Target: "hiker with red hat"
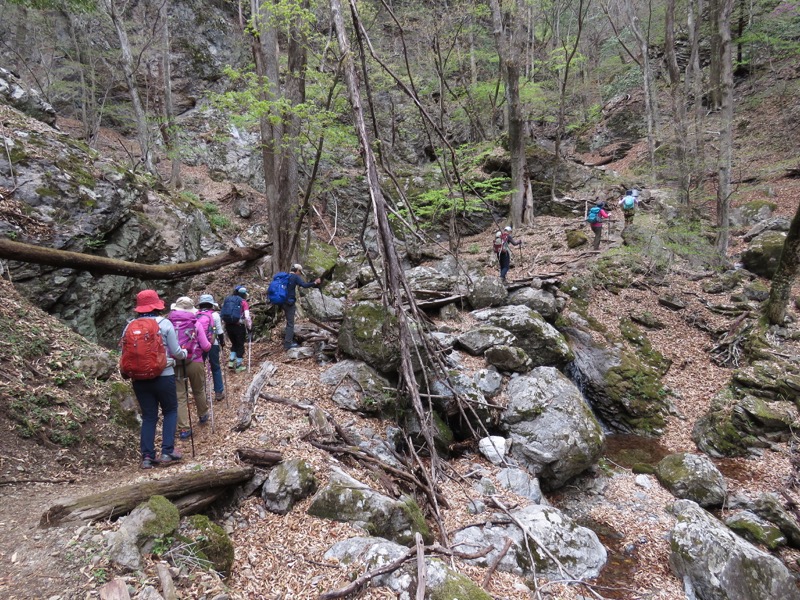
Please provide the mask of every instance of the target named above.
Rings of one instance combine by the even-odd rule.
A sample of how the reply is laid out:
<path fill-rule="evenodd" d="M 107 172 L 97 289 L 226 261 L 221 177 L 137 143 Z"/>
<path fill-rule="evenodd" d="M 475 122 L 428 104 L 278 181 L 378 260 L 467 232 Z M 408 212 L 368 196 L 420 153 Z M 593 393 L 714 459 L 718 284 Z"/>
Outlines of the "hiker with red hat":
<path fill-rule="evenodd" d="M 128 323 L 122 335 L 120 367 L 123 377 L 131 379 L 136 398 L 141 409 L 142 423 L 140 437 L 140 446 L 142 458 L 141 469 L 148 469 L 159 464 L 168 464 L 181 460 L 182 455 L 174 446 L 176 437 L 178 402 L 176 390 L 174 365 L 176 360 L 184 360 L 188 354 L 180 347 L 173 324 L 160 313 L 166 307 L 155 290 L 143 290 L 137 294 L 135 310 L 139 317 Z M 163 419 L 160 457 L 156 455 L 155 436 L 160 407 Z"/>

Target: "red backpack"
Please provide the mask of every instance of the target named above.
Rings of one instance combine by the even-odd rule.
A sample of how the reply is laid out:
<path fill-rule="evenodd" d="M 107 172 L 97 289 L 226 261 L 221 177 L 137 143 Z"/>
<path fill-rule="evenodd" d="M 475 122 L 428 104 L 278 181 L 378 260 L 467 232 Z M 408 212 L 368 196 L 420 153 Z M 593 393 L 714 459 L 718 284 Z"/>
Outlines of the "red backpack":
<path fill-rule="evenodd" d="M 124 377 L 134 380 L 154 379 L 160 375 L 167 365 L 166 351 L 161 334 L 158 321 L 152 318 L 137 318 L 129 323 L 123 335 L 121 343 L 120 371 Z"/>

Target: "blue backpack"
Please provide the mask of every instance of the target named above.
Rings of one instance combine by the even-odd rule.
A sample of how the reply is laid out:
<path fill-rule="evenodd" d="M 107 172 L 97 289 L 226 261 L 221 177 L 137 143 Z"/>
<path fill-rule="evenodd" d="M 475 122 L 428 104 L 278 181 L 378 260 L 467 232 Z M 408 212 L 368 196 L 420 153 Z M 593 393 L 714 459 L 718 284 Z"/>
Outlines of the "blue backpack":
<path fill-rule="evenodd" d="M 589 211 L 587 216 L 586 221 L 592 224 L 598 223 L 600 219 L 599 212 L 600 214 L 601 207 L 597 206 L 593 206 Z"/>
<path fill-rule="evenodd" d="M 635 206 L 635 200 L 634 196 L 630 195 L 626 195 L 623 199 L 622 206 L 624 210 L 632 210 Z"/>
<path fill-rule="evenodd" d="M 240 322 L 243 313 L 242 306 L 243 299 L 237 294 L 227 296 L 224 300 L 220 312 L 220 317 L 223 322 L 227 324 L 236 324 Z"/>
<path fill-rule="evenodd" d="M 286 303 L 288 296 L 288 291 L 289 273 L 285 272 L 278 272 L 273 278 L 267 290 L 267 296 L 270 303 L 274 305 L 280 305 Z"/>

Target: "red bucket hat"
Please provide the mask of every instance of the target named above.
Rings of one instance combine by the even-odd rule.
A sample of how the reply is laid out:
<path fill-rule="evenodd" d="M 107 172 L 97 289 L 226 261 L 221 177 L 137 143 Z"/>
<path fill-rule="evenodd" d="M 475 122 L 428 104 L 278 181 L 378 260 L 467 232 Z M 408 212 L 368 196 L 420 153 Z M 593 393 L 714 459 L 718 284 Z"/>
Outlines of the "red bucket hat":
<path fill-rule="evenodd" d="M 152 290 L 143 290 L 136 295 L 136 305 L 134 310 L 139 313 L 146 313 L 155 310 L 163 310 L 165 306 L 163 301 L 159 297 L 156 291 Z"/>

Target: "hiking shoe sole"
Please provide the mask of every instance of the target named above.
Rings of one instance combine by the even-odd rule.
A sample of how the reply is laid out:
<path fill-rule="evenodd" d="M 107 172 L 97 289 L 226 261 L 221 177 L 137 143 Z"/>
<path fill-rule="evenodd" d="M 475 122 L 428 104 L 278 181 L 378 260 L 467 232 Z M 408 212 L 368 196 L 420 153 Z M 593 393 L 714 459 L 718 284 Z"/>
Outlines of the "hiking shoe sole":
<path fill-rule="evenodd" d="M 183 457 L 179 451 L 175 450 L 170 454 L 162 453 L 160 461 L 161 465 L 165 465 L 181 461 Z"/>

